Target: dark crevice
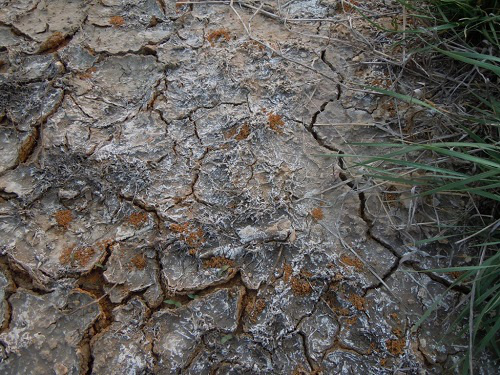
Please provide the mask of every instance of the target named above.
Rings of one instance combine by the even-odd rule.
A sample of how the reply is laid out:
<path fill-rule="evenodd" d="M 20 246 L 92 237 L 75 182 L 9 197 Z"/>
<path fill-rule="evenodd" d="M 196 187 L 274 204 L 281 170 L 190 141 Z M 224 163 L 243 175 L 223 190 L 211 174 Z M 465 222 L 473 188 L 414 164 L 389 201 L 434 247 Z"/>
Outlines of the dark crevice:
<path fill-rule="evenodd" d="M 367 227 L 367 232 L 368 237 L 391 253 L 400 261 L 401 257 L 394 249 L 383 242 L 376 237 L 372 233 L 372 229 L 374 224 L 372 220 L 367 217 L 366 212 L 366 197 L 364 192 L 359 192 L 358 195 L 360 203 L 359 210 L 359 215 L 364 222 L 366 223 Z"/>
<path fill-rule="evenodd" d="M 304 350 L 304 354 L 307 362 L 312 372 L 313 371 L 317 368 L 316 367 L 313 361 L 310 356 L 307 344 L 307 339 L 304 333 L 299 331 L 299 332 L 296 333 L 301 337 L 302 341 L 303 348 Z"/>
<path fill-rule="evenodd" d="M 2 198 L 4 200 L 9 200 L 14 199 L 18 197 L 18 194 L 9 192 L 7 192 L 3 189 L 0 189 L 0 198 Z"/>
<path fill-rule="evenodd" d="M 164 229 L 162 224 L 164 220 L 161 218 L 155 206 L 149 205 L 146 203 L 141 201 L 134 197 L 127 196 L 122 193 L 118 193 L 119 199 L 120 198 L 129 202 L 133 205 L 147 212 L 152 213 L 155 219 L 156 226 L 157 226 L 160 233 L 163 233 Z"/>

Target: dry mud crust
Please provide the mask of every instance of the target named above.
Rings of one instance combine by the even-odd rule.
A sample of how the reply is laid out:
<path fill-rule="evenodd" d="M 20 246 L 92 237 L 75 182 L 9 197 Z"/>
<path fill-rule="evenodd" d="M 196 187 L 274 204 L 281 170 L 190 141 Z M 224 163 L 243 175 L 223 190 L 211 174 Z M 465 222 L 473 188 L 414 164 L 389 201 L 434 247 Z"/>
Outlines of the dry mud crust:
<path fill-rule="evenodd" d="M 360 53 L 336 22 L 284 23 L 269 14 L 306 19 L 345 17 L 335 1 L 291 1 L 279 9 L 276 2 L 266 3 L 258 14 L 244 4 L 235 6 L 199 2 L 183 5 L 168 1 L 60 1 L 24 0 L 0 2 L 0 140 L 3 151 L 0 160 L 0 373 L 62 374 L 123 373 L 194 374 L 310 374 L 405 373 L 442 373 L 451 369 L 465 346 L 460 336 L 440 341 L 446 316 L 461 297 L 457 291 L 447 296 L 446 302 L 420 330 L 411 333 L 411 326 L 446 288 L 444 281 L 416 273 L 402 260 L 407 251 L 397 233 L 378 235 L 385 224 L 372 215 L 382 212 L 369 195 L 358 194 L 356 182 L 342 170 L 352 162 L 330 156 L 339 152 L 351 153 L 344 142 L 388 140 L 386 131 L 349 124 L 381 122 L 386 114 L 375 97 L 346 87 L 344 77 L 372 78 L 380 73 L 372 66 L 357 72 L 350 62 Z M 251 23 L 251 35 L 268 46 L 250 39 L 241 22 Z M 330 38 L 344 38 L 345 43 L 335 43 Z"/>

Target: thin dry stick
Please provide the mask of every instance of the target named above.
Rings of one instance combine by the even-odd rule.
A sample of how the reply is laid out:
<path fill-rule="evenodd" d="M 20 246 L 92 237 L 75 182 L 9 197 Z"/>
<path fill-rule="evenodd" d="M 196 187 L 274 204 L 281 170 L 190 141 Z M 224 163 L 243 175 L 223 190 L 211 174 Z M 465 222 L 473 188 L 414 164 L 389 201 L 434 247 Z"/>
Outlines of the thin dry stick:
<path fill-rule="evenodd" d="M 374 123 L 324 123 L 326 124 L 319 123 L 321 124 L 315 123 L 314 126 L 376 126 L 376 124 Z M 382 124 L 381 124 L 379 125 L 384 125 Z"/>
<path fill-rule="evenodd" d="M 408 307 L 401 299 L 394 294 L 390 288 L 386 283 L 361 256 L 354 251 L 351 246 L 350 246 L 343 240 L 342 236 L 338 236 L 332 231 L 327 227 L 324 224 L 320 223 L 320 225 L 332 235 L 340 240 L 341 244 L 347 249 L 366 266 L 369 271 L 378 279 L 383 286 L 385 286 L 389 293 L 401 303 L 401 305 L 407 309 Z"/>
<path fill-rule="evenodd" d="M 67 314 L 65 315 L 72 315 L 77 312 L 98 303 L 107 296 L 108 296 L 111 291 L 119 284 L 117 283 L 115 283 L 106 293 L 96 300 L 93 301 Z"/>

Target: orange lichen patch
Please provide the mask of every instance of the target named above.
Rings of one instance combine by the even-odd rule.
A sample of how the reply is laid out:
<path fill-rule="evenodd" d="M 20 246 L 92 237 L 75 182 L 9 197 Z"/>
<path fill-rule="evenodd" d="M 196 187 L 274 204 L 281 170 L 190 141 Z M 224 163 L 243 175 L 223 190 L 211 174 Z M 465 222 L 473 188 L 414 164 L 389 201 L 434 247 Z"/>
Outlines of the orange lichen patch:
<path fill-rule="evenodd" d="M 284 281 L 288 283 L 290 280 L 293 270 L 290 264 L 285 263 L 283 267 L 283 275 Z"/>
<path fill-rule="evenodd" d="M 266 302 L 262 298 L 258 298 L 254 297 L 250 299 L 245 308 L 245 311 L 249 317 L 250 321 L 254 324 L 256 322 L 258 317 L 262 312 L 266 306 Z"/>
<path fill-rule="evenodd" d="M 81 79 L 88 79 L 92 78 L 93 74 L 94 73 L 98 70 L 97 69 L 96 67 L 92 67 L 88 69 L 85 72 L 78 74 L 78 77 Z"/>
<path fill-rule="evenodd" d="M 224 257 L 216 256 L 209 259 L 204 260 L 203 263 L 203 267 L 206 268 L 221 268 L 225 266 L 231 267 L 235 267 L 235 262 L 232 260 Z"/>
<path fill-rule="evenodd" d="M 374 86 L 380 87 L 388 89 L 391 85 L 391 83 L 390 79 L 382 78 L 375 78 L 371 80 L 370 83 Z"/>
<path fill-rule="evenodd" d="M 399 194 L 395 193 L 393 193 L 397 191 L 397 187 L 390 185 L 384 193 L 384 201 L 389 204 L 394 204 L 398 201 L 399 197 Z"/>
<path fill-rule="evenodd" d="M 452 277 L 452 278 L 457 279 L 461 277 L 464 273 L 465 272 L 457 271 L 454 271 L 446 273 Z"/>
<path fill-rule="evenodd" d="M 222 37 L 227 43 L 230 39 L 230 34 L 228 30 L 224 29 L 218 29 L 209 33 L 206 39 L 208 40 L 212 47 L 215 47 L 215 42 L 219 41 Z"/>
<path fill-rule="evenodd" d="M 392 333 L 399 338 L 402 338 L 403 336 L 403 332 L 400 328 L 396 327 L 397 328 L 392 329 Z"/>
<path fill-rule="evenodd" d="M 354 0 L 349 0 L 351 1 L 345 1 L 341 3 L 338 4 L 337 9 L 339 11 L 349 12 L 353 12 L 359 4 L 358 2 Z"/>
<path fill-rule="evenodd" d="M 318 221 L 323 219 L 324 217 L 323 210 L 321 208 L 317 207 L 318 208 L 314 208 L 311 212 L 311 216 L 315 219 L 318 220 Z"/>
<path fill-rule="evenodd" d="M 78 264 L 82 266 L 86 266 L 95 254 L 95 250 L 91 247 L 87 247 L 85 248 L 79 248 L 74 251 L 73 256 L 73 257 Z"/>
<path fill-rule="evenodd" d="M 250 126 L 246 123 L 239 129 L 239 133 L 237 127 L 234 127 L 224 132 L 224 138 L 227 140 L 233 138 L 234 136 L 236 141 L 241 141 L 247 138 L 250 134 Z"/>
<path fill-rule="evenodd" d="M 235 136 L 238 130 L 236 126 L 228 130 L 223 133 L 226 140 L 231 138 Z"/>
<path fill-rule="evenodd" d="M 316 375 L 318 374 L 316 370 L 314 370 L 311 372 L 310 372 L 303 367 L 302 365 L 298 365 L 293 371 L 291 374 L 292 375 Z"/>
<path fill-rule="evenodd" d="M 38 52 L 43 52 L 56 49 L 58 47 L 63 43 L 66 39 L 65 35 L 60 32 L 54 32 L 51 36 L 46 39 L 40 46 Z"/>
<path fill-rule="evenodd" d="M 104 239 L 106 240 L 101 240 L 96 243 L 95 246 L 96 247 L 97 247 L 99 251 L 104 251 L 108 249 L 114 242 L 113 240 L 109 239 Z"/>
<path fill-rule="evenodd" d="M 285 124 L 280 115 L 272 113 L 268 113 L 268 124 L 270 128 L 276 132 L 280 133 L 282 132 L 282 128 Z"/>
<path fill-rule="evenodd" d="M 71 256 L 75 246 L 74 245 L 69 247 L 68 247 L 63 250 L 59 258 L 60 263 L 62 264 L 66 264 L 70 263 L 71 259 Z"/>
<path fill-rule="evenodd" d="M 355 308 L 360 311 L 364 311 L 365 309 L 365 304 L 366 302 L 364 298 L 360 296 L 353 294 L 351 295 L 350 295 L 348 299 Z"/>
<path fill-rule="evenodd" d="M 351 327 L 352 326 L 357 322 L 358 318 L 355 316 L 348 318 L 344 321 L 347 327 Z"/>
<path fill-rule="evenodd" d="M 146 213 L 142 212 L 134 212 L 129 216 L 128 221 L 129 223 L 138 228 L 142 226 L 147 222 L 148 216 Z"/>
<path fill-rule="evenodd" d="M 73 218 L 72 214 L 70 210 L 61 210 L 56 212 L 54 216 L 56 221 L 58 225 L 64 227 L 64 228 L 68 228 L 68 227 L 73 220 Z"/>
<path fill-rule="evenodd" d="M 312 288 L 308 280 L 304 279 L 300 277 L 292 277 L 291 280 L 291 285 L 293 293 L 298 296 L 304 296 L 308 295 L 312 292 Z"/>
<path fill-rule="evenodd" d="M 346 308 L 341 308 L 337 306 L 335 306 L 332 308 L 335 313 L 339 316 L 346 316 L 350 315 L 350 311 Z"/>
<path fill-rule="evenodd" d="M 117 27 L 123 26 L 125 22 L 123 17 L 119 16 L 114 16 L 109 19 L 109 23 L 114 26 Z"/>
<path fill-rule="evenodd" d="M 170 229 L 174 232 L 178 234 L 180 240 L 185 242 L 191 249 L 196 249 L 200 246 L 205 242 L 204 235 L 203 231 L 201 227 L 197 227 L 187 222 L 182 224 L 171 224 Z"/>
<path fill-rule="evenodd" d="M 312 273 L 304 269 L 303 268 L 300 272 L 300 276 L 304 278 L 310 278 L 314 275 Z"/>
<path fill-rule="evenodd" d="M 403 354 L 404 353 L 404 349 L 406 345 L 406 342 L 404 338 L 396 340 L 387 340 L 386 343 L 387 350 L 393 355 L 398 356 Z"/>
<path fill-rule="evenodd" d="M 370 345 L 370 347 L 368 351 L 368 354 L 372 354 L 374 352 L 378 352 L 377 346 L 375 342 L 371 342 Z"/>
<path fill-rule="evenodd" d="M 386 367 L 387 365 L 388 360 L 387 358 L 383 358 L 379 360 L 381 361 L 379 362 L 381 366 Z"/>
<path fill-rule="evenodd" d="M 237 141 L 241 141 L 245 139 L 247 139 L 250 134 L 250 128 L 248 124 L 246 122 L 241 128 L 238 134 L 235 138 Z"/>
<path fill-rule="evenodd" d="M 131 260 L 131 262 L 136 269 L 143 270 L 146 266 L 146 260 L 143 254 L 136 254 Z"/>
<path fill-rule="evenodd" d="M 345 256 L 347 255 L 342 255 L 340 258 L 341 262 L 346 265 L 349 266 L 354 267 L 359 271 L 361 271 L 363 268 L 363 263 L 358 259 L 353 257 Z"/>

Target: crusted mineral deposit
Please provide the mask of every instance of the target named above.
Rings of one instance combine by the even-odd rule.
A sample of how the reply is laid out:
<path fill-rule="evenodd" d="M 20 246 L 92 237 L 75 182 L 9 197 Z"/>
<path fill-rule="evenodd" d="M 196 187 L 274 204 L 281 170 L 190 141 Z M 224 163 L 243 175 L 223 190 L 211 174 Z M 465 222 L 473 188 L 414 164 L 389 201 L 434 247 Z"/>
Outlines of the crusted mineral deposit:
<path fill-rule="evenodd" d="M 392 136 L 376 127 L 358 125 L 383 122 L 392 116 L 374 95 L 348 88 L 352 76 L 368 82 L 381 75 L 380 65 L 359 65 L 361 51 L 341 26 L 348 13 L 334 0 L 305 0 L 253 2 L 179 2 L 159 0 L 2 0 L 0 10 L 0 374 L 198 374 L 437 374 L 452 371 L 467 345 L 460 335 L 441 340 L 445 319 L 460 299 L 460 289 L 448 294 L 433 317 L 414 332 L 412 327 L 449 285 L 447 278 L 413 272 L 435 266 L 433 258 L 408 246 L 389 220 L 404 223 L 406 211 L 395 190 L 387 207 L 376 189 L 363 192 L 362 171 L 350 175 L 345 169 L 357 161 L 338 156 L 363 152 L 362 146 L 349 146 L 348 142 L 385 142 Z M 372 2 L 386 12 L 394 11 L 384 0 Z M 361 31 L 371 30 L 356 19 Z"/>

